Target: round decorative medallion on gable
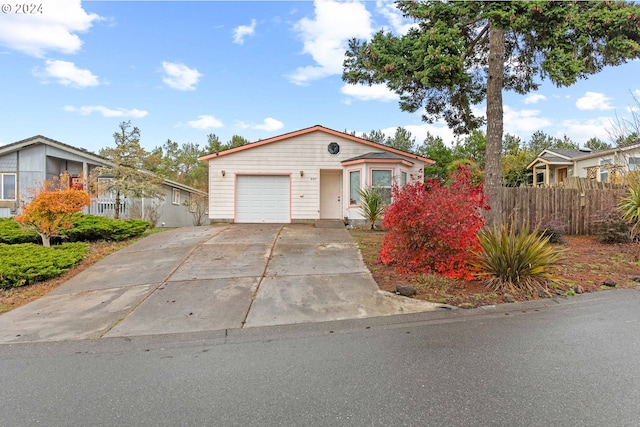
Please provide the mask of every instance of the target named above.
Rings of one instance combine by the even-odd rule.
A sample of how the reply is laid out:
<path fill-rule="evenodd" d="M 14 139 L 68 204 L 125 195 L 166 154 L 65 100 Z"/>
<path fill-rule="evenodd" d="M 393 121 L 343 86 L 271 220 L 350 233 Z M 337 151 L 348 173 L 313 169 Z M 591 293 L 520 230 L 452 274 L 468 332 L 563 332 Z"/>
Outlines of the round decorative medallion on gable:
<path fill-rule="evenodd" d="M 328 152 L 333 155 L 336 155 L 340 152 L 340 148 L 339 144 L 335 142 L 331 142 L 328 146 Z"/>

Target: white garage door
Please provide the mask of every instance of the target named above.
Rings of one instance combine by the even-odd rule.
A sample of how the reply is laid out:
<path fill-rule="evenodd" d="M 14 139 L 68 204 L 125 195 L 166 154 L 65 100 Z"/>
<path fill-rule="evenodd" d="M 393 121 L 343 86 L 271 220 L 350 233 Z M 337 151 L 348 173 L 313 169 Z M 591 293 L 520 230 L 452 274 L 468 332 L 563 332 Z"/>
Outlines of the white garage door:
<path fill-rule="evenodd" d="M 243 223 L 290 223 L 290 177 L 286 176 L 238 175 L 236 183 L 236 222 Z"/>

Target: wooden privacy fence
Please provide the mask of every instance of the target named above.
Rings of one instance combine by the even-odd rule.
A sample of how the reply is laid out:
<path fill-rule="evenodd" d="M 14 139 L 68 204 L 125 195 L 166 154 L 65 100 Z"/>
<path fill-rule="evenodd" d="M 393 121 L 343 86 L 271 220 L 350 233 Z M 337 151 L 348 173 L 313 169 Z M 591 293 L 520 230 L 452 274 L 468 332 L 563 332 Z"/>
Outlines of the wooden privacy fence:
<path fill-rule="evenodd" d="M 594 215 L 602 210 L 616 208 L 618 201 L 626 194 L 624 189 L 579 189 L 555 187 L 547 188 L 519 187 L 518 188 L 503 188 L 503 221 L 507 224 L 514 222 L 517 227 L 527 226 L 532 229 L 542 224 L 552 222 L 565 225 L 565 234 L 576 235 L 592 235 Z"/>

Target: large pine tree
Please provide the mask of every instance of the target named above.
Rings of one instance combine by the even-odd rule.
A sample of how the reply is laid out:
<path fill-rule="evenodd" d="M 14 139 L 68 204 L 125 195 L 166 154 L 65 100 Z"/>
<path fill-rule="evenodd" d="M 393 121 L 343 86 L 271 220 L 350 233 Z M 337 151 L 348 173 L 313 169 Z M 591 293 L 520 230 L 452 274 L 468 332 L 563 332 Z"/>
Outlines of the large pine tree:
<path fill-rule="evenodd" d="M 471 107 L 486 100 L 486 146 L 485 189 L 492 209 L 487 218 L 490 225 L 500 223 L 502 208 L 500 188 L 502 184 L 501 149 L 503 130 L 502 93 L 504 89 L 524 94 L 537 89 L 542 79 L 548 78 L 558 86 L 567 86 L 600 71 L 606 66 L 615 66 L 640 56 L 640 5 L 622 1 L 513 1 L 509 2 L 469 1 L 416 1 L 397 1 L 397 8 L 418 24 L 405 35 L 399 36 L 382 30 L 369 41 L 351 40 L 344 64 L 343 80 L 350 83 L 383 84 L 400 95 L 400 106 L 403 111 L 415 112 L 424 108 L 423 119 L 429 123 L 442 117 L 457 134 L 467 133 L 483 124 L 483 118 L 474 116 Z"/>

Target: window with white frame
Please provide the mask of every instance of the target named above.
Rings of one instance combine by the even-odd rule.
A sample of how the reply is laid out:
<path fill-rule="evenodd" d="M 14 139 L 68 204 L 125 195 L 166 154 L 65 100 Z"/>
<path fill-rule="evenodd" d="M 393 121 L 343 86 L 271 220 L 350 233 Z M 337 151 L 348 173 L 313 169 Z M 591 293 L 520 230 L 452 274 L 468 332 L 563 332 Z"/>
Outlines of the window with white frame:
<path fill-rule="evenodd" d="M 628 160 L 628 166 L 630 171 L 640 170 L 640 157 L 629 157 Z"/>
<path fill-rule="evenodd" d="M 609 173 L 607 168 L 606 167 L 602 167 L 601 169 L 600 167 L 600 182 L 607 182 L 608 180 Z M 612 159 L 601 159 L 599 163 L 601 166 L 606 165 L 611 165 L 612 163 Z"/>
<path fill-rule="evenodd" d="M 176 205 L 179 205 L 180 203 L 180 190 L 175 188 L 173 189 L 172 190 L 172 203 Z"/>
<path fill-rule="evenodd" d="M 349 203 L 350 206 L 360 206 L 360 198 L 361 178 L 361 174 L 360 170 L 354 170 L 349 172 L 349 194 L 350 192 L 349 198 L 350 202 Z"/>
<path fill-rule="evenodd" d="M 7 200 L 16 201 L 16 173 L 0 173 L 0 200 Z"/>
<path fill-rule="evenodd" d="M 385 204 L 390 204 L 391 200 L 391 192 L 393 177 L 393 171 L 390 169 L 386 170 L 372 170 L 371 175 L 371 183 L 372 187 L 380 189 L 383 196 L 383 200 Z"/>

